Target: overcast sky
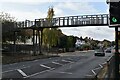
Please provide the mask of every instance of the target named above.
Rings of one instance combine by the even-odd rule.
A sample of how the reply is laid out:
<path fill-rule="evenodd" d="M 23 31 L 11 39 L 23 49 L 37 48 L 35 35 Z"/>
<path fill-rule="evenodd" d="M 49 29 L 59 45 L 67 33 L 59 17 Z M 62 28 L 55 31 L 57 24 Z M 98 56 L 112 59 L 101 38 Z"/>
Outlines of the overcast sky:
<path fill-rule="evenodd" d="M 9 13 L 13 16 L 19 21 L 22 21 L 28 19 L 28 20 L 32 20 L 40 18 L 45 18 L 47 16 L 47 12 L 49 7 L 52 6 L 54 7 L 55 15 L 55 17 L 64 16 L 70 16 L 85 15 L 90 14 L 88 15 L 97 14 L 108 14 L 108 10 L 109 6 L 106 4 L 106 0 L 83 0 L 74 0 L 74 3 L 73 0 L 59 0 L 61 1 L 55 0 L 0 0 L 0 12 L 4 12 Z M 80 27 L 64 28 L 60 28 L 64 34 L 68 35 L 72 35 L 80 37 L 81 36 L 86 37 L 92 37 L 94 39 L 102 40 L 106 39 L 111 41 L 115 40 L 114 37 L 114 28 L 110 28 L 107 26 L 99 26 L 95 27 L 89 26 L 85 26 L 87 27 Z"/>

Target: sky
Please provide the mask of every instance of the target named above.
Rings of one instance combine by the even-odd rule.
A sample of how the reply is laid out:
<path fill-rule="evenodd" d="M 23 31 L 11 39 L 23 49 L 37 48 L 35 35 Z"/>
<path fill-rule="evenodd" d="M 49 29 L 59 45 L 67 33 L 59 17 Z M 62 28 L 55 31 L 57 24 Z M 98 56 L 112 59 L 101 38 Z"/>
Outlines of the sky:
<path fill-rule="evenodd" d="M 47 16 L 47 12 L 49 7 L 53 7 L 55 12 L 55 16 L 54 17 L 74 16 L 81 15 L 86 15 L 103 14 L 109 14 L 109 6 L 106 2 L 106 0 L 83 0 L 85 1 L 81 0 L 58 0 L 60 1 L 56 0 L 0 0 L 0 12 L 10 13 L 10 15 L 15 17 L 17 20 L 18 21 L 23 21 L 27 19 L 28 20 L 33 20 L 41 18 L 46 18 Z M 69 35 L 77 36 L 80 37 L 80 36 L 87 37 L 92 37 L 92 38 L 97 40 L 101 40 L 101 41 L 105 39 L 112 41 L 115 40 L 114 32 L 114 28 L 110 28 L 107 26 L 87 26 L 83 27 L 76 27 L 68 28 L 70 27 L 60 28 L 64 34 Z"/>

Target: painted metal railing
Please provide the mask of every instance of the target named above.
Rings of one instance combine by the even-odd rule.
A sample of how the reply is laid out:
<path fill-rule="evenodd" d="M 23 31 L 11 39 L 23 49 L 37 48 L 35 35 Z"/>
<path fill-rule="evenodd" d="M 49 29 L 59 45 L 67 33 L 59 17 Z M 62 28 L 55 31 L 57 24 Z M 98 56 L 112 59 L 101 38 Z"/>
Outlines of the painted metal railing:
<path fill-rule="evenodd" d="M 42 28 L 57 27 L 70 27 L 85 26 L 101 26 L 108 25 L 108 14 L 101 14 L 99 15 L 90 15 L 76 16 L 61 17 L 54 18 L 51 20 L 46 19 L 48 18 L 36 19 L 34 20 L 36 21 L 30 21 L 28 20 L 20 22 L 17 22 L 15 28 L 41 28 L 42 26 Z"/>

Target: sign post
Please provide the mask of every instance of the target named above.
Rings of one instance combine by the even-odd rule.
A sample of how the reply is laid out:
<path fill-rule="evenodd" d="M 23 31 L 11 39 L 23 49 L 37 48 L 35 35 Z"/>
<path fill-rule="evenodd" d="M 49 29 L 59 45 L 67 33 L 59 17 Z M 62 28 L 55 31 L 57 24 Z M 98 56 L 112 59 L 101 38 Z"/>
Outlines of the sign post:
<path fill-rule="evenodd" d="M 118 45 L 119 47 L 118 43 L 119 39 L 118 38 L 118 26 L 115 26 L 115 45 L 116 43 L 115 50 L 115 76 L 114 74 L 115 80 L 119 80 L 119 49 Z"/>

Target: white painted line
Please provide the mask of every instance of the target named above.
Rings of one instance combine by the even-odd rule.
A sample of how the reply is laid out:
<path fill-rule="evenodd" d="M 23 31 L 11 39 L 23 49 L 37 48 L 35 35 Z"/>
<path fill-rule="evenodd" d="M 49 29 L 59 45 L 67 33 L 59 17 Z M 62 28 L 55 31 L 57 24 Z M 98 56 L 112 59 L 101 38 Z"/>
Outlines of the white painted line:
<path fill-rule="evenodd" d="M 105 62 L 101 64 L 103 64 L 103 65 L 107 63 L 108 62 Z"/>
<path fill-rule="evenodd" d="M 14 70 L 10 70 L 2 72 L 3 73 L 10 72 L 16 70 L 15 68 Z"/>
<path fill-rule="evenodd" d="M 22 78 L 26 78 L 34 76 L 39 74 L 42 73 L 53 70 L 54 69 L 56 68 L 50 68 L 52 69 L 42 71 L 31 75 L 24 77 Z"/>
<path fill-rule="evenodd" d="M 104 67 L 100 64 L 98 65 L 102 68 Z"/>
<path fill-rule="evenodd" d="M 59 73 L 69 74 L 73 74 L 72 73 L 68 72 L 56 72 Z"/>
<path fill-rule="evenodd" d="M 97 74 L 93 71 L 95 70 L 92 70 L 93 74 L 95 75 Z"/>
<path fill-rule="evenodd" d="M 92 69 L 94 70 L 101 69 L 101 67 L 97 67 L 99 68 Z"/>
<path fill-rule="evenodd" d="M 51 69 L 51 67 L 41 64 L 40 65 L 40 66 L 50 69 Z"/>
<path fill-rule="evenodd" d="M 12 70 L 4 71 L 1 73 L 5 73 L 10 72 L 18 69 L 14 69 Z M 29 66 L 25 67 L 19 68 L 21 69 L 31 67 Z"/>
<path fill-rule="evenodd" d="M 54 62 L 51 63 L 56 64 L 63 66 L 64 65 L 57 62 L 52 61 Z"/>
<path fill-rule="evenodd" d="M 84 75 L 90 77 L 94 75 Z"/>
<path fill-rule="evenodd" d="M 39 60 L 34 60 L 34 62 L 35 62 Z"/>
<path fill-rule="evenodd" d="M 27 77 L 27 76 L 21 69 L 17 69 L 17 71 L 25 77 Z"/>
<path fill-rule="evenodd" d="M 62 60 L 62 61 L 67 62 L 74 63 L 74 62 L 66 60 Z"/>

